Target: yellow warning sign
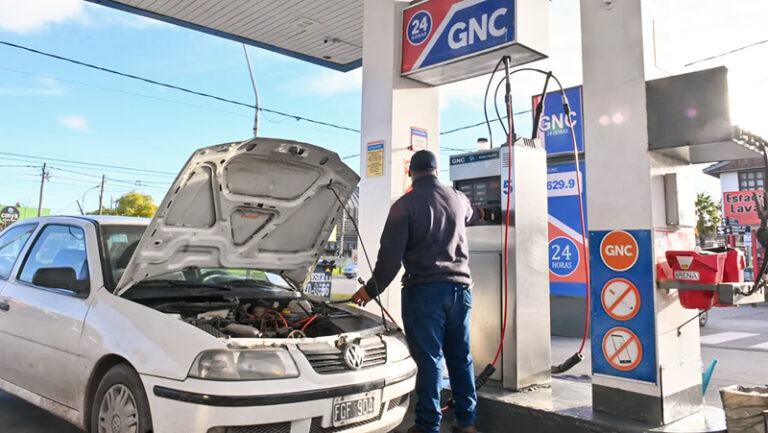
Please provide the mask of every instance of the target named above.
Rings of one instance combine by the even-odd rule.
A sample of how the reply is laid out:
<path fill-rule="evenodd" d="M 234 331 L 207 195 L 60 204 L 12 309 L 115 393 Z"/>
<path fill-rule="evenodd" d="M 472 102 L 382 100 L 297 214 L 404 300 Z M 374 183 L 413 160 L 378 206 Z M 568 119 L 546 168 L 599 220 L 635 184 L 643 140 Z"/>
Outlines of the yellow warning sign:
<path fill-rule="evenodd" d="M 366 160 L 367 164 L 367 177 L 376 177 L 383 176 L 384 172 L 384 141 L 377 141 L 368 143 L 367 148 L 367 156 Z"/>

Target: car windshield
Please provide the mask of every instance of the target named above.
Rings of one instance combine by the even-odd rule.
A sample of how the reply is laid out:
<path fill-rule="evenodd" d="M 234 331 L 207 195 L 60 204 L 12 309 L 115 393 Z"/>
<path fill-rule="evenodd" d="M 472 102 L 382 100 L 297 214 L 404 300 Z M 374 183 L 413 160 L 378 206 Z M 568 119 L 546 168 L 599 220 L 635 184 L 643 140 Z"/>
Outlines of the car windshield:
<path fill-rule="evenodd" d="M 270 285 L 290 289 L 290 285 L 280 276 L 272 273 L 254 269 L 210 268 L 189 268 L 182 271 L 171 272 L 159 275 L 147 281 L 170 281 L 184 283 L 224 286 Z M 144 225 L 126 224 L 103 224 L 100 231 L 104 263 L 109 263 L 105 273 L 105 284 L 110 290 L 114 290 L 129 263 L 146 228 Z"/>
<path fill-rule="evenodd" d="M 289 284 L 280 276 L 272 273 L 254 269 L 216 268 L 189 268 L 184 270 L 162 274 L 147 280 L 147 283 L 163 281 L 207 285 L 214 286 L 231 287 L 262 286 L 267 285 L 271 287 L 275 286 L 290 289 Z"/>

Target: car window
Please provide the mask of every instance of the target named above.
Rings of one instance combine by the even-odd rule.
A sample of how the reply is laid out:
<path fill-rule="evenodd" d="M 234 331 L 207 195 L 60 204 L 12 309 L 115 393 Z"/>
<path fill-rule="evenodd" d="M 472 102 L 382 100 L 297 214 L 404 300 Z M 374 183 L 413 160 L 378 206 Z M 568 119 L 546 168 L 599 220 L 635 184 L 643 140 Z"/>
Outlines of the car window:
<path fill-rule="evenodd" d="M 63 225 L 49 225 L 44 228 L 34 243 L 21 271 L 19 280 L 32 283 L 35 273 L 42 268 L 49 268 L 68 267 L 73 269 L 78 280 L 84 282 L 89 279 L 88 266 L 86 257 L 85 236 L 84 231 L 79 227 Z"/>
<path fill-rule="evenodd" d="M 0 278 L 5 279 L 9 278 L 10 273 L 17 258 L 29 239 L 36 226 L 35 224 L 28 224 L 24 225 L 14 225 L 4 231 L 0 237 Z"/>
<path fill-rule="evenodd" d="M 105 270 L 105 285 L 109 290 L 113 290 L 121 277 L 130 261 L 147 226 L 141 225 L 133 225 L 105 224 L 100 226 L 101 248 L 105 261 L 109 265 Z"/>

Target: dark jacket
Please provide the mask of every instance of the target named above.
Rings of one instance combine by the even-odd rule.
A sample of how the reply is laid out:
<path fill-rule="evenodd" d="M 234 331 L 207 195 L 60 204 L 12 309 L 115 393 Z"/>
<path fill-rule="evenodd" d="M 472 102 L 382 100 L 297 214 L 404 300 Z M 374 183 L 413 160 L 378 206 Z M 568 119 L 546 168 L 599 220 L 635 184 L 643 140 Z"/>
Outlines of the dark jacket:
<path fill-rule="evenodd" d="M 465 228 L 468 223 L 479 217 L 464 194 L 452 188 L 441 184 L 435 175 L 414 179 L 412 191 L 404 195 L 392 205 L 380 241 L 380 248 L 372 278 L 366 283 L 366 292 L 373 297 L 385 290 L 397 274 L 402 263 L 406 269 L 401 282 L 406 288 L 417 284 L 435 282 L 446 282 L 462 284 L 471 284 L 470 268 L 468 263 L 469 253 Z"/>

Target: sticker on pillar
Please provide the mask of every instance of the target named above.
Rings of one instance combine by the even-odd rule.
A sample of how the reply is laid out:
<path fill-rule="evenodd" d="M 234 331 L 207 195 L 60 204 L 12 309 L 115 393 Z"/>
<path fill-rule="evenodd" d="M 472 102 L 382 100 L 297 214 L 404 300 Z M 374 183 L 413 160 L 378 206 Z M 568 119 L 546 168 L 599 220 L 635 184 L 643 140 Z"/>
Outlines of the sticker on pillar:
<path fill-rule="evenodd" d="M 608 363 L 614 368 L 621 371 L 630 371 L 635 369 L 640 363 L 642 359 L 642 346 L 638 337 L 631 330 L 624 328 L 618 327 L 610 330 L 605 334 L 602 344 L 603 354 Z"/>
<path fill-rule="evenodd" d="M 631 282 L 623 278 L 616 278 L 606 283 L 602 290 L 601 299 L 602 305 L 607 314 L 615 320 L 624 321 L 632 319 L 638 312 L 641 299 L 638 288 Z"/>
<path fill-rule="evenodd" d="M 600 245 L 600 253 L 603 263 L 610 269 L 618 272 L 622 272 L 632 268 L 637 261 L 639 254 L 638 244 L 635 238 L 630 234 L 622 230 L 616 230 L 607 234 L 603 239 Z"/>
<path fill-rule="evenodd" d="M 580 260 L 580 249 L 573 240 L 566 237 L 558 237 L 549 241 L 549 264 L 550 272 L 560 277 L 565 277 L 574 273 L 579 266 Z"/>
<path fill-rule="evenodd" d="M 384 141 L 376 141 L 367 143 L 366 167 L 367 177 L 379 177 L 384 175 Z"/>
<path fill-rule="evenodd" d="M 417 150 L 426 150 L 428 146 L 428 132 L 426 129 L 415 127 L 411 127 L 411 139 L 410 150 L 414 151 Z"/>

